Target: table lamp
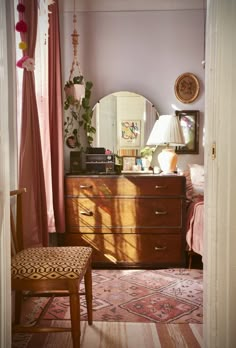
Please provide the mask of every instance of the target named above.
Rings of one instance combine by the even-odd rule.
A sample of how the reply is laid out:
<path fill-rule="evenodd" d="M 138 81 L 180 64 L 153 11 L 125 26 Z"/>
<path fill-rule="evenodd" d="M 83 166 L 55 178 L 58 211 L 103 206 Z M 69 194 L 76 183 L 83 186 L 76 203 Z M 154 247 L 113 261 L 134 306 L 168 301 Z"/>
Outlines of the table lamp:
<path fill-rule="evenodd" d="M 174 148 L 170 146 L 185 146 L 184 138 L 181 126 L 178 117 L 174 115 L 161 115 L 155 123 L 153 128 L 151 132 L 146 145 L 167 145 L 161 152 L 158 156 L 158 161 L 161 169 L 164 174 L 168 174 L 172 173 L 176 170 L 177 160 L 178 158 Z"/>

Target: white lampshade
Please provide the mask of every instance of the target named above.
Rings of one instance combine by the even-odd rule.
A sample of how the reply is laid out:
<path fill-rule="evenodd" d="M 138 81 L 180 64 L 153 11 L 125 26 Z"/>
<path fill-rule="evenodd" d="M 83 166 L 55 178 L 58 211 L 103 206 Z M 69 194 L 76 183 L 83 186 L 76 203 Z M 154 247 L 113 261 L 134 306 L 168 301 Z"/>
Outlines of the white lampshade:
<path fill-rule="evenodd" d="M 147 142 L 147 145 L 162 145 L 166 144 L 174 146 L 183 146 L 185 145 L 184 138 L 181 126 L 178 117 L 173 115 L 161 115 L 157 121 L 155 123 Z"/>

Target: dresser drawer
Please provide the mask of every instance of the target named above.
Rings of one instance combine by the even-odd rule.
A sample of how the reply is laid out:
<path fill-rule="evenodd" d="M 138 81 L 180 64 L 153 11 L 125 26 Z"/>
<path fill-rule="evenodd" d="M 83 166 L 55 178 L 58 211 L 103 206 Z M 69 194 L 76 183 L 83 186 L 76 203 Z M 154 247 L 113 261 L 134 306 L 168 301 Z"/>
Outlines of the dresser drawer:
<path fill-rule="evenodd" d="M 130 175 L 130 176 L 118 176 L 106 177 L 105 181 L 103 177 L 80 177 L 76 179 L 72 177 L 67 177 L 65 185 L 66 196 L 98 196 L 100 197 L 109 196 L 164 196 L 185 195 L 185 177 L 169 176 L 148 176 L 142 177 Z"/>
<path fill-rule="evenodd" d="M 130 228 L 130 232 L 135 232 L 136 228 L 142 227 L 143 229 L 151 227 L 175 227 L 180 228 L 182 225 L 182 200 L 175 198 L 164 199 L 154 198 L 135 198 L 131 199 L 127 198 L 115 198 L 112 200 L 108 198 L 67 198 L 66 206 L 67 208 L 67 227 L 77 227 L 91 233 L 96 232 L 101 232 L 105 233 L 113 231 L 114 232 L 118 231 L 122 227 L 125 229 Z"/>
<path fill-rule="evenodd" d="M 79 235 L 69 234 L 66 237 L 67 245 L 77 245 L 92 246 L 93 250 L 93 262 L 98 263 L 112 263 L 117 265 L 128 264 L 142 264 L 143 266 L 148 265 L 169 265 L 180 264 L 183 262 L 182 243 L 181 235 L 159 235 L 149 234 L 145 235 L 139 234 L 103 234 L 105 235 L 97 234 L 83 234 Z"/>

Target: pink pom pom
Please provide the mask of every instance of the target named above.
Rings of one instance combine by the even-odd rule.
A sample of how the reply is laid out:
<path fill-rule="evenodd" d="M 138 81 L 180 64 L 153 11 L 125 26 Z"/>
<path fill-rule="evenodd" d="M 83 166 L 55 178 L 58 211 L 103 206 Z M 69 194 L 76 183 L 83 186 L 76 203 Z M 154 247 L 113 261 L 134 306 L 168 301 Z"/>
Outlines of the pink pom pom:
<path fill-rule="evenodd" d="M 22 58 L 17 61 L 16 66 L 20 68 L 23 68 L 22 64 L 30 57 L 27 56 L 23 56 Z"/>
<path fill-rule="evenodd" d="M 27 32 L 27 24 L 22 20 L 20 20 L 16 25 L 16 31 L 21 32 Z"/>
<path fill-rule="evenodd" d="M 25 6 L 22 4 L 20 2 L 17 6 L 17 11 L 20 12 L 24 12 L 25 10 Z"/>

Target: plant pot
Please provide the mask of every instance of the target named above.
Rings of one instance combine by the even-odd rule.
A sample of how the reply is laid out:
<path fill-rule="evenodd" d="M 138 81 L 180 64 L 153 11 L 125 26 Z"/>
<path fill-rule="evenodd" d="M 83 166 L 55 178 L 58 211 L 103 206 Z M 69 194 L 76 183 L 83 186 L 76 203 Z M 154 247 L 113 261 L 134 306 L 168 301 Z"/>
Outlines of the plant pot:
<path fill-rule="evenodd" d="M 75 135 L 69 135 L 66 139 L 66 144 L 69 148 L 73 149 L 76 148 L 77 139 L 76 139 Z"/>
<path fill-rule="evenodd" d="M 144 171 L 148 170 L 150 166 L 151 162 L 151 160 L 147 157 L 142 157 L 141 159 L 142 163 L 142 167 Z"/>
<path fill-rule="evenodd" d="M 74 84 L 69 87 L 67 86 L 66 85 L 64 89 L 66 97 L 71 96 L 76 100 L 79 101 L 83 98 L 84 98 L 85 94 L 85 88 L 84 84 Z"/>

